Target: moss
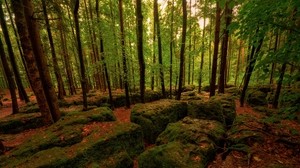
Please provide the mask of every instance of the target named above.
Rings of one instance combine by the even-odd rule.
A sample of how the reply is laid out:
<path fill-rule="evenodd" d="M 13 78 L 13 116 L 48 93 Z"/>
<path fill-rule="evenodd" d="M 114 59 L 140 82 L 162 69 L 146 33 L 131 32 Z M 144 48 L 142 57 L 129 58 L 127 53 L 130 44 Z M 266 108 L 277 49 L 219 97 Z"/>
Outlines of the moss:
<path fill-rule="evenodd" d="M 168 123 L 175 122 L 181 119 L 186 116 L 187 111 L 187 107 L 186 103 L 174 100 L 170 100 L 164 99 L 165 100 L 156 101 L 151 103 L 141 104 L 137 104 L 137 105 L 133 107 L 131 114 L 131 121 L 138 124 L 142 127 L 145 139 L 150 143 L 154 143 L 157 137 L 166 127 Z"/>
<path fill-rule="evenodd" d="M 254 106 L 262 106 L 267 105 L 267 102 L 268 104 L 266 97 L 267 99 L 267 93 L 261 92 L 263 91 L 256 90 L 252 90 L 250 89 L 247 93 L 247 101 L 249 105 Z"/>
<path fill-rule="evenodd" d="M 112 110 L 107 107 L 98 107 L 100 108 L 95 108 L 91 110 L 83 112 L 75 112 L 69 113 L 65 116 L 60 119 L 59 123 L 62 122 L 66 125 L 81 124 L 85 124 L 94 121 L 99 121 L 97 122 L 106 121 L 115 121 L 116 119 L 114 115 Z"/>
<path fill-rule="evenodd" d="M 32 113 L 28 114 L 24 113 L 20 113 L 12 115 L 11 115 L 0 120 L 0 133 L 6 133 L 4 134 L 13 133 L 18 133 L 28 129 L 37 128 L 43 126 L 43 122 L 41 117 L 40 114 L 36 114 Z"/>
<path fill-rule="evenodd" d="M 36 137 L 23 145 L 18 149 L 12 151 L 8 156 L 0 158 L 0 167 L 23 167 L 86 167 L 94 165 L 95 166 L 100 165 L 100 167 L 105 167 L 105 165 L 113 167 L 120 167 L 124 164 L 129 166 L 132 165 L 132 158 L 141 153 L 144 149 L 142 131 L 139 125 L 128 123 L 115 123 L 111 130 L 105 133 L 101 134 L 98 133 L 97 129 L 92 130 L 92 133 L 79 142 L 73 143 L 75 144 L 65 146 L 59 145 L 62 142 L 57 143 L 59 139 L 61 140 L 62 135 L 66 137 L 74 134 L 70 126 L 70 132 L 66 134 L 66 128 L 58 127 L 48 129 L 51 132 L 46 132 L 41 136 L 46 140 L 37 139 Z M 39 148 L 34 151 L 32 150 L 26 153 L 20 152 L 21 148 L 35 148 L 35 146 L 43 146 L 46 148 Z M 63 132 L 58 138 L 50 138 L 58 135 L 47 135 L 53 131 L 57 134 L 61 131 Z M 54 146 L 45 145 L 51 140 L 48 139 L 53 139 L 52 144 L 56 143 L 56 145 Z"/>
<path fill-rule="evenodd" d="M 183 92 L 193 91 L 195 89 L 195 85 L 185 85 L 187 86 L 183 86 L 182 91 Z"/>
<path fill-rule="evenodd" d="M 176 142 L 171 142 L 167 144 L 161 145 L 148 150 L 141 154 L 138 158 L 139 168 L 152 168 L 156 167 L 169 168 L 192 168 L 196 167 L 200 168 L 204 168 L 207 162 L 207 158 L 200 152 L 199 151 L 199 147 L 194 145 L 188 144 L 184 144 L 174 141 Z"/>
<path fill-rule="evenodd" d="M 40 112 L 39 106 L 35 103 L 30 103 L 26 104 L 26 106 L 21 107 L 19 111 L 21 113 L 35 113 Z"/>
<path fill-rule="evenodd" d="M 250 129 L 248 127 L 244 126 L 244 123 L 250 123 L 254 121 L 252 120 L 257 120 L 248 115 L 240 115 L 238 116 L 237 116 L 232 127 L 226 134 L 227 134 L 227 138 L 229 145 L 241 144 L 252 145 L 253 142 L 261 142 L 263 139 L 263 137 L 261 133 Z"/>
<path fill-rule="evenodd" d="M 106 161 L 95 161 L 86 165 L 86 167 L 91 168 L 97 167 L 98 168 L 132 168 L 133 166 L 133 161 L 130 157 L 127 152 L 123 151 L 120 152 L 109 157 L 104 160 Z"/>
<path fill-rule="evenodd" d="M 225 128 L 224 127 L 220 122 L 211 120 L 194 119 L 189 117 L 187 117 L 182 120 L 178 122 L 169 124 L 165 131 L 161 133 L 157 139 L 157 144 L 164 144 L 173 141 L 179 141 L 185 143 L 192 143 L 196 145 L 198 145 L 204 142 L 208 142 L 211 143 L 207 146 L 211 146 L 214 147 L 216 142 L 219 146 L 225 132 Z"/>
<path fill-rule="evenodd" d="M 223 112 L 222 111 L 225 121 L 227 127 L 230 128 L 234 121 L 236 117 L 236 112 L 235 97 L 229 94 L 219 94 L 215 96 L 211 98 L 211 99 L 215 101 L 220 102 L 221 106 L 222 106 Z"/>
<path fill-rule="evenodd" d="M 225 124 L 225 120 L 223 114 L 223 109 L 221 104 L 219 101 L 213 100 L 206 101 L 200 100 L 193 100 L 188 102 L 188 116 L 195 118 L 201 119 L 212 120 L 216 120 L 224 124 Z"/>

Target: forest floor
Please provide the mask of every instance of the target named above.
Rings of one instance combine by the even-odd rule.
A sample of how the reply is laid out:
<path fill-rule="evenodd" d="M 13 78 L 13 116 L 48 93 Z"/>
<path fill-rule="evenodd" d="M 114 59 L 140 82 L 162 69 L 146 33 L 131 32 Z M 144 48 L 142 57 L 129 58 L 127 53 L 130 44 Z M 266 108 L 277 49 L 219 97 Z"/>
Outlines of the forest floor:
<path fill-rule="evenodd" d="M 250 153 L 246 153 L 243 151 L 236 151 L 234 150 L 227 155 L 225 159 L 221 159 L 225 152 L 222 150 L 217 154 L 215 158 L 207 167 L 210 168 L 243 168 L 250 167 L 248 168 L 281 167 L 291 167 L 300 168 L 300 123 L 290 120 L 281 120 L 280 122 L 269 124 L 259 122 L 265 115 L 264 113 L 258 112 L 251 107 L 247 105 L 241 108 L 237 100 L 236 103 L 236 109 L 237 115 L 242 115 L 247 114 L 254 118 L 248 123 L 244 123 L 249 130 L 256 131 L 262 133 L 262 137 L 263 141 L 259 143 L 255 142 L 250 147 Z M 3 144 L 7 147 L 12 148 L 21 144 L 29 138 L 45 130 L 46 127 L 27 130 L 17 134 L 9 141 L 4 141 Z M 122 107 L 114 109 L 114 113 L 118 121 L 125 122 L 130 122 L 130 115 L 131 109 L 129 108 Z M 2 102 L 4 106 L 0 107 L 0 119 L 11 114 L 11 102 L 7 100 Z M 112 125 L 107 124 L 100 124 L 102 131 L 108 131 Z M 65 110 L 69 111 L 81 109 L 81 106 L 73 106 L 70 108 Z M 18 101 L 20 107 L 25 106 L 25 102 Z M 93 127 L 93 123 L 84 127 L 89 131 L 89 127 Z M 150 148 L 156 145 L 147 144 L 145 148 Z M 8 91 L 4 97 L 8 98 L 9 96 Z M 135 160 L 135 168 L 138 167 Z M 34 100 L 33 95 L 30 100 Z"/>

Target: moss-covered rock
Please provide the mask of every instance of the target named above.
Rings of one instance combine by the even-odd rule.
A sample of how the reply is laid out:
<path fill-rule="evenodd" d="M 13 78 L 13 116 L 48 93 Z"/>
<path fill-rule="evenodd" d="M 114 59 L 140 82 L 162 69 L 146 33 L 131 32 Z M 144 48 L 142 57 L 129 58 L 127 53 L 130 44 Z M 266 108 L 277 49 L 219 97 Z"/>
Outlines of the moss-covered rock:
<path fill-rule="evenodd" d="M 239 96 L 241 92 L 241 90 L 237 87 L 228 87 L 230 88 L 225 88 L 225 93 L 227 93 L 234 96 Z"/>
<path fill-rule="evenodd" d="M 180 142 L 174 141 L 163 145 L 157 146 L 142 153 L 138 158 L 138 160 L 139 168 L 194 168 L 203 168 L 205 167 L 205 163 L 207 163 L 207 159 L 206 156 L 201 153 L 200 147 L 195 145 L 189 144 L 184 144 Z"/>
<path fill-rule="evenodd" d="M 195 85 L 185 85 L 187 86 L 183 86 L 182 91 L 183 92 L 193 91 L 195 89 Z"/>
<path fill-rule="evenodd" d="M 229 94 L 219 94 L 213 97 L 212 96 L 212 100 L 220 102 L 221 105 L 223 109 L 223 115 L 225 119 L 226 126 L 229 128 L 230 128 L 234 121 L 236 117 L 236 112 L 235 97 Z"/>
<path fill-rule="evenodd" d="M 262 106 L 267 105 L 268 102 L 267 101 L 266 96 L 267 98 L 267 93 L 261 92 L 263 91 L 256 90 L 252 90 L 250 89 L 247 93 L 247 101 L 249 105 L 254 106 Z"/>
<path fill-rule="evenodd" d="M 74 112 L 68 113 L 58 121 L 58 124 L 61 123 L 65 125 L 81 124 L 85 124 L 94 121 L 99 121 L 97 122 L 106 121 L 115 121 L 116 119 L 114 115 L 112 110 L 107 107 L 98 107 L 100 108 L 95 108 L 88 111 L 82 112 Z"/>
<path fill-rule="evenodd" d="M 27 104 L 19 109 L 19 112 L 22 113 L 33 113 L 40 112 L 40 111 L 39 107 L 37 103 L 27 103 Z"/>
<path fill-rule="evenodd" d="M 233 124 L 233 125 L 229 131 L 227 131 L 227 138 L 229 145 L 243 144 L 251 146 L 253 142 L 260 142 L 264 139 L 261 137 L 263 137 L 261 133 L 252 129 L 248 127 L 244 123 L 250 124 L 253 123 L 257 123 L 257 119 L 252 117 L 248 115 L 240 115 L 238 116 L 237 116 Z"/>
<path fill-rule="evenodd" d="M 224 124 L 225 126 L 225 119 L 223 113 L 223 109 L 222 105 L 219 101 L 215 100 L 207 100 L 209 101 L 201 100 L 193 100 L 188 102 L 188 116 L 195 118 L 209 120 L 216 120 Z"/>
<path fill-rule="evenodd" d="M 214 148 L 215 144 L 220 145 L 221 140 L 223 139 L 223 135 L 225 134 L 225 129 L 222 123 L 212 120 L 206 120 L 198 119 L 187 117 L 184 118 L 184 119 L 175 123 L 170 123 L 165 130 L 161 133 L 157 139 L 156 144 L 160 145 L 161 144 L 165 144 L 172 141 L 179 141 L 185 144 L 187 143 L 191 143 L 197 145 L 207 143 L 207 145 L 202 145 L 210 148 Z M 206 151 L 210 150 L 212 149 L 206 149 L 208 150 Z"/>
<path fill-rule="evenodd" d="M 187 112 L 187 107 L 186 103 L 174 100 L 170 100 L 164 99 L 162 100 L 157 101 L 150 103 L 142 104 L 138 104 L 133 107 L 131 114 L 131 121 L 137 124 L 141 125 L 146 140 L 151 143 L 154 143 L 158 135 L 165 129 L 168 124 L 168 123 L 175 122 L 181 119 L 186 116 Z"/>
<path fill-rule="evenodd" d="M 1 119 L 0 122 L 0 133 L 6 133 L 4 134 L 13 133 L 18 133 L 25 130 L 29 129 L 36 128 L 43 126 L 43 121 L 40 114 L 36 113 L 20 113 L 12 115 L 11 115 Z"/>
<path fill-rule="evenodd" d="M 0 157 L 0 167 L 77 167 L 85 167 L 94 165 L 98 165 L 101 167 L 122 167 L 124 164 L 131 168 L 132 162 L 132 158 L 136 156 L 142 152 L 144 148 L 142 132 L 141 127 L 135 124 L 129 123 L 123 123 L 115 122 L 107 132 L 102 133 L 98 132 L 100 127 L 91 128 L 90 134 L 86 135 L 82 133 L 84 128 L 82 124 L 65 127 L 61 127 L 57 125 L 52 126 L 44 133 L 39 134 L 38 137 L 34 137 L 17 148 L 11 151 L 10 154 Z M 68 144 L 62 144 L 65 140 Z"/>

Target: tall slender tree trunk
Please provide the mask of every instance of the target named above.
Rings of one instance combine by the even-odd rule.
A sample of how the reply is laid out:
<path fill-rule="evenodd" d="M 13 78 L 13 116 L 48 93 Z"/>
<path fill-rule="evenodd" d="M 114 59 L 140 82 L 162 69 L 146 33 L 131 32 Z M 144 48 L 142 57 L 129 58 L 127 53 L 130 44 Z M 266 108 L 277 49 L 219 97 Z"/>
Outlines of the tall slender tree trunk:
<path fill-rule="evenodd" d="M 10 60 L 13 72 L 13 73 L 15 76 L 15 80 L 18 87 L 18 89 L 20 97 L 21 100 L 25 100 L 26 103 L 29 102 L 29 99 L 26 92 L 21 79 L 21 74 L 20 76 L 19 70 L 15 57 L 12 47 L 11 40 L 10 40 L 8 31 L 5 18 L 4 19 L 4 15 L 2 7 L 2 1 L 0 1 L 0 21 L 2 30 L 7 47 L 8 53 Z"/>
<path fill-rule="evenodd" d="M 73 75 L 70 63 L 71 59 L 70 61 L 69 56 L 66 43 L 65 34 L 63 30 L 62 19 L 63 18 L 61 18 L 58 23 L 58 26 L 60 33 L 61 47 L 64 60 L 65 70 L 66 70 L 67 78 L 69 86 L 69 91 L 70 95 L 72 95 L 76 94 L 76 90 L 75 88 Z"/>
<path fill-rule="evenodd" d="M 260 39 L 257 47 L 253 45 L 251 51 L 248 62 L 249 62 L 247 67 L 246 70 L 245 75 L 244 84 L 240 98 L 240 106 L 242 107 L 244 106 L 244 102 L 246 93 L 246 91 L 248 87 L 252 73 L 254 69 L 255 64 L 257 59 L 257 55 L 259 52 L 261 48 L 263 41 L 263 39 Z"/>
<path fill-rule="evenodd" d="M 284 76 L 286 69 L 287 63 L 283 63 L 282 67 L 281 68 L 279 79 L 277 83 L 277 87 L 275 93 L 273 102 L 272 106 L 273 104 L 273 108 L 278 108 L 278 102 L 280 94 L 281 88 L 282 88 L 282 84 Z"/>
<path fill-rule="evenodd" d="M 162 92 L 163 97 L 166 97 L 165 88 L 163 67 L 162 52 L 162 46 L 161 39 L 160 26 L 158 10 L 158 5 L 157 0 L 154 0 L 154 18 L 156 27 L 156 31 L 158 43 L 158 57 L 159 67 L 160 81 Z"/>
<path fill-rule="evenodd" d="M 24 13 L 24 7 L 22 3 L 22 0 L 11 0 L 12 6 L 13 11 L 15 15 L 15 21 L 21 44 L 23 51 L 26 64 L 28 68 L 29 81 L 32 89 L 35 94 L 37 101 L 39 107 L 42 115 L 44 124 L 48 125 L 53 123 L 53 119 L 45 94 L 41 80 L 39 71 L 36 64 L 34 56 L 33 50 L 29 36 L 29 31 L 28 33 L 27 25 Z"/>
<path fill-rule="evenodd" d="M 55 93 L 54 87 L 53 87 L 49 71 L 47 63 L 47 60 L 43 52 L 42 44 L 39 32 L 39 30 L 37 22 L 32 16 L 34 16 L 33 5 L 31 1 L 32 0 L 23 0 L 25 18 L 26 18 L 27 27 L 29 34 L 30 40 L 33 47 L 33 51 L 42 82 L 45 94 L 51 113 L 52 117 L 55 122 L 59 120 L 61 115 L 59 108 L 58 103 L 57 97 Z"/>
<path fill-rule="evenodd" d="M 189 47 L 188 62 L 188 85 L 190 85 L 191 81 L 191 66 L 192 58 L 191 60 L 192 54 L 191 56 L 192 50 L 192 30 L 191 32 L 192 28 L 192 0 L 190 0 L 189 3 L 189 11 L 190 9 L 189 13 L 190 17 L 189 15 Z"/>
<path fill-rule="evenodd" d="M 156 39 L 156 23 L 154 20 L 153 27 L 153 46 L 152 61 L 152 67 L 151 80 L 151 90 L 154 90 L 155 82 L 155 77 L 156 71 L 154 67 L 153 66 L 156 66 L 156 49 L 155 45 Z M 153 15 L 155 15 L 155 11 L 154 10 Z"/>
<path fill-rule="evenodd" d="M 270 76 L 270 80 L 269 84 L 273 84 L 273 80 L 274 72 L 276 67 L 276 63 L 272 63 L 271 72 Z M 274 47 L 274 53 L 276 51 L 278 46 L 279 35 L 277 32 L 276 35 Z"/>
<path fill-rule="evenodd" d="M 230 0 L 226 0 L 225 9 L 225 27 L 223 31 L 224 36 L 223 34 L 222 45 L 221 57 L 220 68 L 220 72 L 218 88 L 218 93 L 224 93 L 225 87 L 225 81 L 227 62 L 228 45 L 229 33 L 229 26 L 231 23 L 231 16 L 232 10 L 229 6 Z"/>
<path fill-rule="evenodd" d="M 238 56 L 236 66 L 235 80 L 234 85 L 237 86 L 238 79 L 239 75 L 240 66 L 241 54 L 243 46 L 243 42 L 244 41 L 240 40 L 239 47 Z"/>
<path fill-rule="evenodd" d="M 24 68 L 26 72 L 27 78 L 29 78 L 28 71 L 25 61 L 23 54 L 23 52 L 21 46 L 19 37 L 14 23 L 12 14 L 9 7 L 7 0 L 5 0 L 5 4 L 8 12 L 11 23 L 11 25 L 13 29 L 17 44 L 19 52 Z"/>
<path fill-rule="evenodd" d="M 83 56 L 81 42 L 80 36 L 79 21 L 78 14 L 79 4 L 79 0 L 76 0 L 75 3 L 75 7 L 73 12 L 74 16 L 75 28 L 77 40 L 77 45 L 79 61 L 80 61 L 81 79 L 81 83 L 83 98 L 83 111 L 86 111 L 88 109 L 87 104 L 87 81 L 85 71 L 84 59 Z"/>
<path fill-rule="evenodd" d="M 123 18 L 123 4 L 122 0 L 119 0 L 119 4 L 118 5 L 119 9 L 120 21 L 120 26 L 121 38 L 122 56 L 123 65 L 124 77 L 125 97 L 126 95 L 126 107 L 129 108 L 130 108 L 130 99 L 129 94 L 128 77 L 128 73 L 126 59 L 125 41 L 124 25 Z"/>
<path fill-rule="evenodd" d="M 179 86 L 177 95 L 176 99 L 179 100 L 180 100 L 181 96 L 183 82 L 184 64 L 184 57 L 185 49 L 186 35 L 187 19 L 187 13 L 186 4 L 186 0 L 182 0 L 183 17 L 182 32 L 182 40 L 180 54 L 180 69 L 179 82 Z"/>
<path fill-rule="evenodd" d="M 137 44 L 138 56 L 140 71 L 140 90 L 141 102 L 144 103 L 145 103 L 145 68 L 145 64 L 143 52 L 143 20 L 142 9 L 142 5 L 141 0 L 136 0 L 136 10 L 137 28 Z"/>
<path fill-rule="evenodd" d="M 58 63 L 56 53 L 54 44 L 51 30 L 49 20 L 47 11 L 46 2 L 45 0 L 42 0 L 43 12 L 46 24 L 46 27 L 49 40 L 51 51 L 52 58 L 54 69 L 55 76 L 58 84 L 58 99 L 63 99 L 66 94 L 65 92 L 64 85 L 61 73 L 60 74 L 60 69 Z"/>
<path fill-rule="evenodd" d="M 216 19 L 215 24 L 216 22 L 215 28 L 215 32 L 214 47 L 213 60 L 212 64 L 212 68 L 210 84 L 210 97 L 214 96 L 215 94 L 216 75 L 217 73 L 217 63 L 218 55 L 219 45 L 220 27 L 220 19 L 221 9 L 218 1 L 217 0 L 216 7 Z"/>
<path fill-rule="evenodd" d="M 12 114 L 16 114 L 19 113 L 18 103 L 17 102 L 17 98 L 14 85 L 14 81 L 13 76 L 8 63 L 4 49 L 3 44 L 1 38 L 0 40 L 0 54 L 1 60 L 5 74 L 7 80 L 10 93 L 12 102 Z"/>
<path fill-rule="evenodd" d="M 170 98 L 172 98 L 172 88 L 173 72 L 173 39 L 174 41 L 173 34 L 174 34 L 173 30 L 174 24 L 173 25 L 174 19 L 174 0 L 172 0 L 171 19 L 171 23 L 170 38 L 170 47 L 169 45 L 170 51 L 170 70 L 169 68 L 170 74 Z"/>
<path fill-rule="evenodd" d="M 203 68 L 204 62 L 205 46 L 205 33 L 206 17 L 205 19 L 206 13 L 204 13 L 203 24 L 202 40 L 200 41 L 202 42 L 201 49 L 201 58 L 200 69 L 199 80 L 198 93 L 202 92 L 201 91 L 202 84 Z M 206 0 L 205 0 L 204 5 L 205 3 L 205 8 L 206 6 Z"/>
<path fill-rule="evenodd" d="M 100 40 L 100 56 L 103 63 L 103 65 L 105 73 L 106 80 L 108 88 L 110 104 L 113 106 L 113 102 L 112 91 L 111 87 L 110 76 L 109 77 L 107 66 L 104 55 L 104 46 L 103 41 L 102 32 L 103 31 L 99 30 Z M 100 26 L 100 22 L 99 7 L 99 0 L 96 0 L 96 11 L 98 26 Z"/>

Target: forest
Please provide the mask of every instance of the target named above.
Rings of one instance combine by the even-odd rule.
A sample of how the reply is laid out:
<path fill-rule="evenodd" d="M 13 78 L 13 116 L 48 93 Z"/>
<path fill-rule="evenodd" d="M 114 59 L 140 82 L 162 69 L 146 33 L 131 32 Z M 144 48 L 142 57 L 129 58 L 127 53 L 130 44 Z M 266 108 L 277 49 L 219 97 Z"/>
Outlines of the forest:
<path fill-rule="evenodd" d="M 262 167 L 295 168 L 300 166 L 300 0 L 125 0 L 0 0 L 0 156 L 0 167 L 122 167 L 147 168 L 164 167 L 168 168 L 203 167 L 229 168 L 236 167 Z"/>

